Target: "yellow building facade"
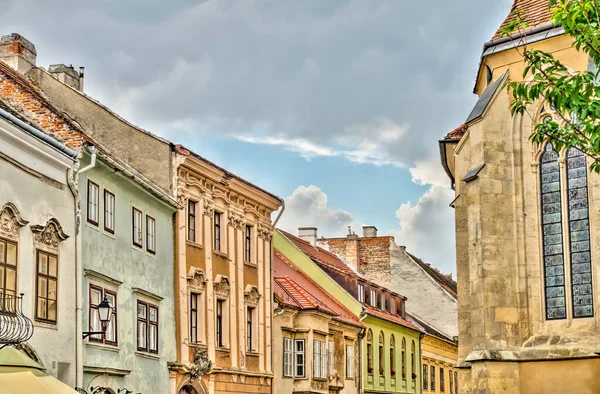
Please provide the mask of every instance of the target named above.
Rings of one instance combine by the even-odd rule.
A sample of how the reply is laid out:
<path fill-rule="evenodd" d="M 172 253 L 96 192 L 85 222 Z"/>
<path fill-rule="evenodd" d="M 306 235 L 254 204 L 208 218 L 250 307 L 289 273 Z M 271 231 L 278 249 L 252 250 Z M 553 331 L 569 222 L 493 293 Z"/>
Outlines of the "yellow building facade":
<path fill-rule="evenodd" d="M 464 124 L 446 136 L 440 143 L 441 160 L 457 194 L 452 206 L 455 211 L 459 315 L 459 388 L 461 392 L 494 394 L 499 393 L 535 394 L 550 393 L 600 393 L 600 359 L 596 354 L 599 345 L 598 328 L 600 321 L 597 299 L 600 283 L 600 245 L 594 238 L 600 228 L 600 177 L 589 172 L 590 161 L 575 149 L 559 152 L 550 144 L 535 144 L 528 140 L 536 124 L 549 117 L 559 120 L 553 109 L 543 102 L 532 103 L 524 116 L 510 116 L 510 94 L 503 87 L 506 81 L 521 80 L 524 64 L 518 50 L 525 43 L 531 49 L 539 49 L 551 53 L 574 71 L 582 71 L 590 68 L 588 56 L 575 50 L 561 28 L 549 23 L 550 13 L 546 10 L 547 0 L 517 0 L 512 10 L 520 10 L 531 26 L 525 37 L 496 38 L 485 44 L 475 90 L 480 99 Z"/>

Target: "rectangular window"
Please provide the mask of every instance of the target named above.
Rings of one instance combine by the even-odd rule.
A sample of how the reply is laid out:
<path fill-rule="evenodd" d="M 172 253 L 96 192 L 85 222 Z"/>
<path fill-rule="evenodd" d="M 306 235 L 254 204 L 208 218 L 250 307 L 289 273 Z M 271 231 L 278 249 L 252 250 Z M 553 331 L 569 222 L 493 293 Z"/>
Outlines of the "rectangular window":
<path fill-rule="evenodd" d="M 364 298 L 365 294 L 364 289 L 364 285 L 363 285 L 359 283 L 358 286 L 358 300 L 360 303 L 364 303 Z"/>
<path fill-rule="evenodd" d="M 326 378 L 326 345 L 324 341 L 314 340 L 313 343 L 313 376 L 316 378 Z"/>
<path fill-rule="evenodd" d="M 114 229 L 115 221 L 114 223 L 115 207 L 115 195 L 109 191 L 105 189 L 104 192 L 104 230 L 114 235 Z"/>
<path fill-rule="evenodd" d="M 214 249 L 218 251 L 221 251 L 221 215 L 220 213 L 215 211 L 214 214 Z"/>
<path fill-rule="evenodd" d="M 137 347 L 139 351 L 146 351 L 152 353 L 158 353 L 158 307 L 138 300 L 137 303 Z"/>
<path fill-rule="evenodd" d="M 423 367 L 423 389 L 428 389 L 428 383 L 429 369 L 428 365 L 424 364 Z"/>
<path fill-rule="evenodd" d="M 455 390 L 455 394 L 459 394 L 458 377 L 458 375 L 456 371 L 454 371 L 454 380 Z"/>
<path fill-rule="evenodd" d="M 116 346 L 118 345 L 118 339 L 117 332 L 118 328 L 117 319 L 117 315 L 118 311 L 117 306 L 117 296 L 116 292 L 94 285 L 90 285 L 89 294 L 89 329 L 93 332 L 101 332 L 102 328 L 98 308 L 99 305 L 105 297 L 113 309 L 113 311 L 107 329 L 104 336 L 100 334 L 90 336 L 88 341 L 103 343 Z"/>
<path fill-rule="evenodd" d="M 255 349 L 253 348 L 254 336 L 253 338 L 254 330 L 253 324 L 254 312 L 254 308 L 247 307 L 247 350 L 252 353 Z"/>
<path fill-rule="evenodd" d="M 132 209 L 132 241 L 135 246 L 142 247 L 142 212 L 134 207 Z"/>
<path fill-rule="evenodd" d="M 354 347 L 351 345 L 346 345 L 346 377 L 349 378 L 354 378 L 354 368 L 355 364 L 354 357 Z"/>
<path fill-rule="evenodd" d="M 430 386 L 432 391 L 434 391 L 436 390 L 435 377 L 435 366 L 431 365 L 433 366 L 430 366 Z"/>
<path fill-rule="evenodd" d="M 440 391 L 443 392 L 445 391 L 445 384 L 444 377 L 445 379 L 444 373 L 444 369 L 442 368 L 439 369 L 440 377 L 439 375 L 440 385 Z"/>
<path fill-rule="evenodd" d="M 373 344 L 369 343 L 367 345 L 367 360 L 368 372 L 369 374 L 373 374 L 373 362 L 372 345 Z"/>
<path fill-rule="evenodd" d="M 295 340 L 294 364 L 295 368 L 295 377 L 305 377 L 305 340 Z"/>
<path fill-rule="evenodd" d="M 1 239 L 0 240 L 0 295 L 16 296 L 17 286 L 17 244 Z M 14 308 L 14 306 L 7 305 L 6 307 Z M 4 305 L 0 305 L 1 308 Z"/>
<path fill-rule="evenodd" d="M 95 183 L 88 179 L 88 200 L 87 221 L 94 225 L 98 225 L 99 207 L 99 186 Z"/>
<path fill-rule="evenodd" d="M 250 262 L 252 261 L 251 251 L 252 252 L 251 246 L 252 226 L 246 225 L 245 230 L 245 261 Z"/>
<path fill-rule="evenodd" d="M 193 293 L 190 296 L 190 343 L 198 343 L 198 325 L 199 321 L 198 316 L 198 308 L 199 294 Z"/>
<path fill-rule="evenodd" d="M 381 310 L 384 311 L 386 310 L 386 296 L 385 294 L 381 294 Z"/>
<path fill-rule="evenodd" d="M 293 377 L 293 340 L 290 338 L 284 338 L 284 373 L 283 373 L 285 377 Z"/>
<path fill-rule="evenodd" d="M 57 256 L 38 250 L 37 253 L 37 276 L 36 281 L 37 285 L 36 290 L 36 320 L 57 324 L 57 296 L 58 258 Z"/>
<path fill-rule="evenodd" d="M 194 242 L 196 242 L 196 202 L 189 200 L 188 201 L 188 240 Z"/>
<path fill-rule="evenodd" d="M 384 348 L 382 343 L 380 342 L 378 355 L 379 357 L 379 372 L 380 376 L 384 376 L 384 352 Z"/>
<path fill-rule="evenodd" d="M 449 388 L 450 394 L 453 394 L 454 392 L 453 375 L 452 371 L 449 371 Z"/>
<path fill-rule="evenodd" d="M 397 305 L 395 297 L 391 296 L 389 300 L 389 305 L 390 313 L 395 315 L 396 313 L 397 315 Z"/>
<path fill-rule="evenodd" d="M 156 253 L 156 222 L 154 218 L 146 214 L 146 230 L 147 234 L 146 241 L 146 247 L 148 252 L 154 254 Z"/>
<path fill-rule="evenodd" d="M 335 356 L 334 351 L 334 341 L 329 341 L 328 344 L 329 348 L 328 349 L 328 372 L 330 376 L 334 375 L 335 364 L 334 363 Z"/>
<path fill-rule="evenodd" d="M 376 307 L 377 306 L 377 302 L 376 291 L 373 289 L 371 289 L 370 292 L 370 304 L 372 307 Z"/>
<path fill-rule="evenodd" d="M 224 347 L 223 344 L 223 305 L 224 301 L 222 300 L 217 300 L 216 305 L 216 345 L 221 348 Z"/>

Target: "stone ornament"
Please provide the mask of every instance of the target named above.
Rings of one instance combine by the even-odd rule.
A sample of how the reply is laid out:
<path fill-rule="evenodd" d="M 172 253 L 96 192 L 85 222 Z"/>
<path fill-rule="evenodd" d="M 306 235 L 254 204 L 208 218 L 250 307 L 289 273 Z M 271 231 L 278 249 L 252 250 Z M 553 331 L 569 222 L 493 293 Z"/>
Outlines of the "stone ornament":
<path fill-rule="evenodd" d="M 213 217 L 214 209 L 214 204 L 212 200 L 206 197 L 205 196 L 204 201 L 203 214 L 211 218 Z"/>
<path fill-rule="evenodd" d="M 237 213 L 232 211 L 229 211 L 228 216 L 228 225 L 240 230 L 244 228 L 246 221 L 243 215 Z"/>
<path fill-rule="evenodd" d="M 60 243 L 69 237 L 63 232 L 62 228 L 57 220 L 52 217 L 45 226 L 37 225 L 32 225 L 31 229 L 34 234 L 34 238 L 36 243 L 48 246 L 54 248 L 58 248 Z"/>
<path fill-rule="evenodd" d="M 190 382 L 192 383 L 196 380 L 200 379 L 205 375 L 209 373 L 212 368 L 212 363 L 209 359 L 207 350 L 203 348 L 196 348 L 193 362 L 190 368 Z"/>
<path fill-rule="evenodd" d="M 0 212 L 0 235 L 1 235 L 7 238 L 14 239 L 18 238 L 19 231 L 21 227 L 25 226 L 29 222 L 22 218 L 16 206 L 12 203 L 8 202 L 2 208 Z"/>
<path fill-rule="evenodd" d="M 230 291 L 230 283 L 228 277 L 221 275 L 217 275 L 217 276 L 214 282 L 214 290 L 215 296 L 219 299 L 226 299 L 229 297 Z"/>
<path fill-rule="evenodd" d="M 272 240 L 273 236 L 273 230 L 272 226 L 263 224 L 259 224 L 257 229 L 257 233 L 258 237 L 264 240 L 269 242 Z"/>
<path fill-rule="evenodd" d="M 256 286 L 251 285 L 247 285 L 244 294 L 246 304 L 251 307 L 257 307 L 259 301 L 261 297 Z"/>
<path fill-rule="evenodd" d="M 206 278 L 205 272 L 201 269 L 191 267 L 187 275 L 187 279 L 188 287 L 195 292 L 199 293 L 203 292 L 205 288 Z"/>

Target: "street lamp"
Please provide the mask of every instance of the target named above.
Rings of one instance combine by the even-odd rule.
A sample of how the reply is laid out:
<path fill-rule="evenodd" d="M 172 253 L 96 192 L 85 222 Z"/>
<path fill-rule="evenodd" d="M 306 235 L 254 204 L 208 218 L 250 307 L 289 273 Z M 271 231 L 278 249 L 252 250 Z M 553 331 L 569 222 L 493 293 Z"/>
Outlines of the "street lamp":
<path fill-rule="evenodd" d="M 84 339 L 92 335 L 102 335 L 104 336 L 110 322 L 112 315 L 113 311 L 113 307 L 106 297 L 102 301 L 98 306 L 97 310 L 98 308 L 99 318 L 101 323 L 101 327 L 102 331 L 98 332 L 83 332 L 83 338 Z"/>

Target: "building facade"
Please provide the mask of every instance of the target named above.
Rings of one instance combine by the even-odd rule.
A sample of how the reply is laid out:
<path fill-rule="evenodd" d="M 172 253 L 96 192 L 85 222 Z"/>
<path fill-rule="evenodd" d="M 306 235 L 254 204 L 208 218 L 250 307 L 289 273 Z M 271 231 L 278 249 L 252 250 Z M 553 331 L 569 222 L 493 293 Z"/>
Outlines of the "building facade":
<path fill-rule="evenodd" d="M 72 180 L 72 171 L 77 162 L 77 154 L 61 143 L 45 135 L 38 126 L 26 120 L 20 113 L 0 99 L 0 316 L 0 331 L 4 340 L 19 338 L 28 341 L 17 346 L 46 369 L 49 374 L 74 388 L 76 377 L 76 357 L 75 344 L 78 340 L 75 307 L 76 267 L 75 252 L 75 201 L 73 192 L 69 184 Z M 14 326 L 11 317 L 19 310 L 29 321 L 21 320 L 22 326 Z M 16 298 L 23 294 L 22 300 Z"/>
<path fill-rule="evenodd" d="M 462 392 L 495 393 L 593 393 L 600 392 L 598 346 L 597 329 L 600 316 L 594 294 L 598 291 L 600 245 L 594 238 L 600 224 L 598 213 L 600 179 L 589 171 L 590 161 L 576 149 L 558 151 L 549 143 L 537 144 L 528 140 L 535 125 L 549 117 L 560 121 L 550 106 L 543 102 L 531 103 L 525 116 L 510 116 L 510 94 L 503 87 L 505 81 L 521 80 L 524 64 L 518 50 L 525 42 L 530 50 L 538 49 L 548 52 L 575 71 L 586 71 L 589 66 L 588 56 L 572 47 L 572 38 L 564 36 L 562 28 L 551 24 L 546 0 L 518 0 L 504 24 L 508 23 L 518 12 L 531 26 L 525 37 L 515 39 L 499 38 L 499 32 L 485 46 L 474 91 L 480 98 L 464 125 L 447 134 L 440 144 L 443 165 L 456 192 L 456 198 L 452 204 L 455 210 L 459 314 L 459 387 Z"/>
<path fill-rule="evenodd" d="M 275 232 L 274 245 L 282 254 L 309 277 L 320 285 L 339 302 L 358 317 L 365 328 L 359 339 L 358 356 L 360 365 L 359 386 L 363 393 L 421 393 L 421 337 L 424 333 L 421 328 L 408 320 L 405 309 L 406 298 L 364 278 L 348 264 L 337 256 L 315 245 L 316 229 L 307 234 L 303 231 L 304 239 L 279 230 Z"/>
<path fill-rule="evenodd" d="M 272 363 L 272 228 L 271 214 L 283 205 L 281 199 L 230 173 L 181 146 L 175 146 L 176 192 L 185 209 L 178 212 L 176 220 L 176 252 L 175 285 L 177 313 L 177 361 L 170 365 L 173 381 L 170 393 L 204 393 L 208 394 L 236 392 L 272 393 L 273 368 Z"/>

